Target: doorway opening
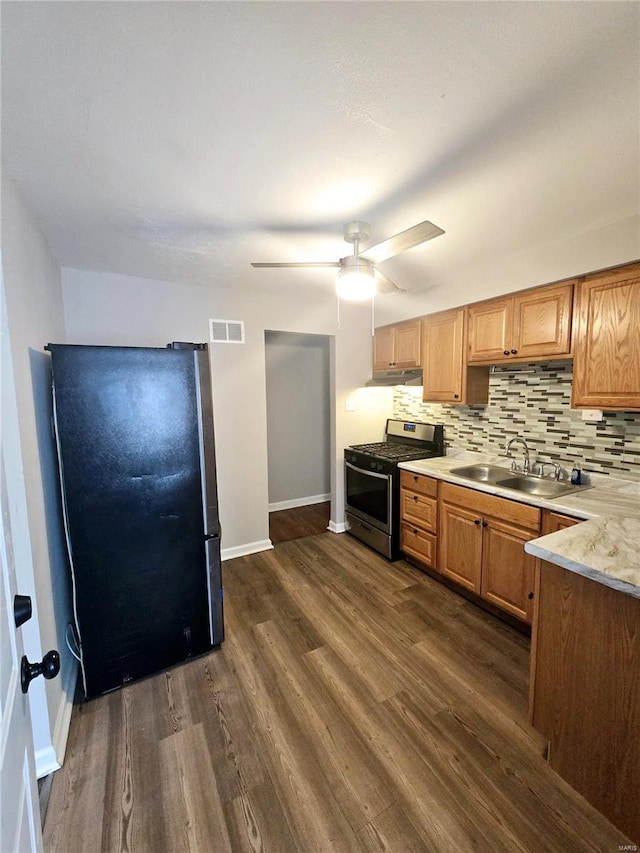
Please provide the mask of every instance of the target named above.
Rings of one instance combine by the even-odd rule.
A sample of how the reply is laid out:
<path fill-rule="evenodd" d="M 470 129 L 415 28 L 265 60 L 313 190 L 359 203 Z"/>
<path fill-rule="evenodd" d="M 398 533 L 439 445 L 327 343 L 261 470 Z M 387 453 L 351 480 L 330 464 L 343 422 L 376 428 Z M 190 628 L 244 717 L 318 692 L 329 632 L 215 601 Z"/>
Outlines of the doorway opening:
<path fill-rule="evenodd" d="M 331 472 L 331 441 L 330 348 L 331 340 L 329 336 L 265 330 L 269 516 L 270 537 L 273 544 L 318 533 L 327 529 L 330 515 Z"/>

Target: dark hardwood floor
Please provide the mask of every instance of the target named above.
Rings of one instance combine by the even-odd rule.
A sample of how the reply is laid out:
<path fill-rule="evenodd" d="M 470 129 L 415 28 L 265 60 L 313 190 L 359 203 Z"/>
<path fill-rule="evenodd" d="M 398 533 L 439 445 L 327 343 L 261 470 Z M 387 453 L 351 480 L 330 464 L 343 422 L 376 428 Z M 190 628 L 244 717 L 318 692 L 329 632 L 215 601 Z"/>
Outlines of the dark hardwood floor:
<path fill-rule="evenodd" d="M 330 502 L 324 502 L 285 510 L 274 511 L 269 514 L 269 535 L 273 545 L 321 533 L 327 530 L 330 518 Z"/>
<path fill-rule="evenodd" d="M 392 565 L 348 535 L 322 533 L 224 564 L 226 639 L 218 651 L 75 708 L 64 767 L 55 774 L 44 833 L 46 851 L 127 851 L 221 853 L 364 851 L 394 853 L 456 851 L 549 851 L 617 851 L 629 841 L 552 772 L 542 757 L 544 744 L 527 723 L 528 639 L 402 561 Z"/>

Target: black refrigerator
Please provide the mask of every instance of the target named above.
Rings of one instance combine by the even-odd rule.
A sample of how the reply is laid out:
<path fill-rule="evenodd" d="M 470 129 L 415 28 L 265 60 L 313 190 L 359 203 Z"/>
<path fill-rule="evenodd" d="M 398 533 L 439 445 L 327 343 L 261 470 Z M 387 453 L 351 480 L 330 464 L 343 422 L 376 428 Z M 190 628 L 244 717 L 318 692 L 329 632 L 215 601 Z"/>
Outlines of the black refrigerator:
<path fill-rule="evenodd" d="M 91 698 L 205 652 L 222 643 L 224 633 L 212 399 L 207 344 L 173 343 L 164 348 L 94 346 L 47 344 L 52 363 L 54 427 L 58 453 L 64 521 L 71 573 L 74 615 L 84 693 Z"/>

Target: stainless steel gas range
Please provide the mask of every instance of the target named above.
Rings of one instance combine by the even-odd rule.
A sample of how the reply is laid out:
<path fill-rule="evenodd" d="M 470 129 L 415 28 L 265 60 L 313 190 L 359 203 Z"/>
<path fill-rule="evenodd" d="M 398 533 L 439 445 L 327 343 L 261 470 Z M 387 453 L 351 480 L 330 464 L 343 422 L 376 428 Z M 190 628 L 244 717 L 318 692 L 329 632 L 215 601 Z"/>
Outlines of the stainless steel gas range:
<path fill-rule="evenodd" d="M 399 538 L 400 478 L 398 463 L 444 455 L 444 426 L 388 419 L 386 429 L 386 440 L 380 443 L 357 445 L 344 449 L 345 471 L 346 525 L 349 532 L 392 561 L 400 558 Z"/>

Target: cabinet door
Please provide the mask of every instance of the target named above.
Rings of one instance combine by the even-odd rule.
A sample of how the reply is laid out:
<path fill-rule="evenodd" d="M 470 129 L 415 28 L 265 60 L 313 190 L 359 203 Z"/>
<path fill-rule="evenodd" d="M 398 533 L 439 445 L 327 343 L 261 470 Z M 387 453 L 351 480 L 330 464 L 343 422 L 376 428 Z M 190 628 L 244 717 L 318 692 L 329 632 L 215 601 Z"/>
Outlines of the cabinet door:
<path fill-rule="evenodd" d="M 468 362 L 473 363 L 477 362 L 492 363 L 499 361 L 504 361 L 505 357 L 511 355 L 512 343 L 512 336 L 513 301 L 510 297 L 502 299 L 495 299 L 469 306 L 468 353 Z"/>
<path fill-rule="evenodd" d="M 574 356 L 574 374 L 572 392 L 572 406 L 628 411 L 640 411 L 640 270 L 636 270 L 634 277 L 623 280 L 604 275 L 583 282 L 578 289 L 577 331 Z"/>
<path fill-rule="evenodd" d="M 463 394 L 463 359 L 464 309 L 441 312 L 423 319 L 423 397 L 425 401 L 449 403 L 461 402 Z"/>
<path fill-rule="evenodd" d="M 394 326 L 387 326 L 375 330 L 373 341 L 373 370 L 385 370 L 393 366 L 394 354 Z"/>
<path fill-rule="evenodd" d="M 467 367 L 465 350 L 466 344 L 466 307 L 427 316 L 422 320 L 423 334 L 422 356 L 423 366 L 423 401 L 469 405 L 483 405 L 488 402 L 489 374 L 489 367 Z"/>
<path fill-rule="evenodd" d="M 419 368 L 421 360 L 421 325 L 419 320 L 400 324 L 395 327 L 394 356 L 394 366 L 398 368 Z"/>
<path fill-rule="evenodd" d="M 486 519 L 483 538 L 481 596 L 502 609 L 523 620 L 530 623 L 532 618 L 536 559 L 524 551 L 524 543 L 538 536 L 538 532 L 532 532 L 492 519 Z"/>
<path fill-rule="evenodd" d="M 571 350 L 571 323 L 573 296 L 573 283 L 566 283 L 555 287 L 545 287 L 514 296 L 513 339 L 511 351 L 512 356 L 519 358 L 549 358 L 569 355 Z"/>
<path fill-rule="evenodd" d="M 444 503 L 440 506 L 440 533 L 439 537 L 440 547 L 439 572 L 479 595 L 481 587 L 482 541 L 482 518 L 459 507 Z"/>

